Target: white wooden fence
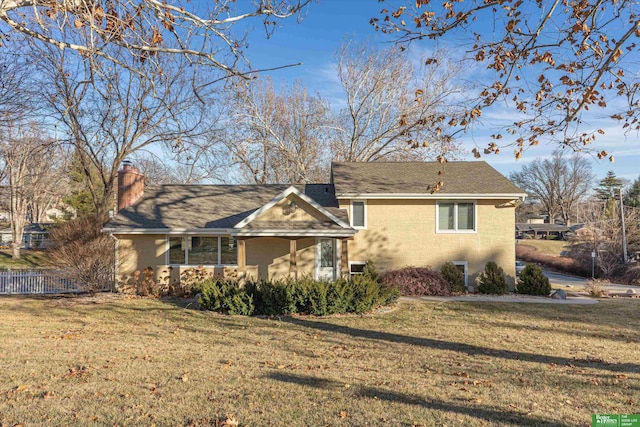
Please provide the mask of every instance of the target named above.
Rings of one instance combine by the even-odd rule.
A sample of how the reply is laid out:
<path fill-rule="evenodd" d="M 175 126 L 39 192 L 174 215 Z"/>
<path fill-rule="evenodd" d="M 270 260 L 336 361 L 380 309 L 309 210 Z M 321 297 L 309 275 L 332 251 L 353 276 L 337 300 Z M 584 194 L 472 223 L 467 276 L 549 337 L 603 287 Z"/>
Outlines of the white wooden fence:
<path fill-rule="evenodd" d="M 48 294 L 71 293 L 78 293 L 83 291 L 73 281 L 60 277 L 55 271 L 49 270 L 0 270 L 0 295 L 21 294 Z"/>

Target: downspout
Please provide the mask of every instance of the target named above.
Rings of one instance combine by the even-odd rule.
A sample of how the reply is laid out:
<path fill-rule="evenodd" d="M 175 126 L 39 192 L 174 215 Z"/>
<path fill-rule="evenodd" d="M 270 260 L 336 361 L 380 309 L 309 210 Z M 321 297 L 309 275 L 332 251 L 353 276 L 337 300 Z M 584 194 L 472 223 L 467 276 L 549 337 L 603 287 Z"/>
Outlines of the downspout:
<path fill-rule="evenodd" d="M 119 239 L 115 237 L 113 233 L 109 233 L 109 236 L 114 239 L 115 243 L 115 247 L 114 274 L 114 289 L 117 293 L 118 289 L 118 278 L 117 280 L 119 253 L 118 255 Z"/>

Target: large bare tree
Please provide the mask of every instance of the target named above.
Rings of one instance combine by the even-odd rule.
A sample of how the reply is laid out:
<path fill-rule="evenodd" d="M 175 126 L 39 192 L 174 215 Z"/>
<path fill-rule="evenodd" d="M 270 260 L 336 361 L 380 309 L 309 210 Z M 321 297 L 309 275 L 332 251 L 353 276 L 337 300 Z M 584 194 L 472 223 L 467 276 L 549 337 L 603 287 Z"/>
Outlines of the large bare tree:
<path fill-rule="evenodd" d="M 560 145 L 583 149 L 588 148 L 605 129 L 585 125 L 588 110 L 593 116 L 606 115 L 627 130 L 640 130 L 640 80 L 637 74 L 640 30 L 640 9 L 637 2 L 626 0 L 572 1 L 562 0 L 480 0 L 433 2 L 429 0 L 387 0 L 381 16 L 370 20 L 376 29 L 392 35 L 402 45 L 415 41 L 439 43 L 443 39 L 457 47 L 470 61 L 468 69 L 477 69 L 486 80 L 479 80 L 480 89 L 475 102 L 469 104 L 464 119 L 456 120 L 458 131 L 465 130 L 480 119 L 484 110 L 492 107 L 505 108 L 515 116 L 507 126 L 497 128 L 484 153 L 497 152 L 504 141 L 515 147 L 515 154 L 518 159 L 527 147 L 538 144 L 540 140 L 552 140 Z M 595 149 L 600 158 L 610 155 L 605 149 Z"/>
<path fill-rule="evenodd" d="M 282 19 L 298 15 L 311 0 L 259 0 L 248 2 L 237 2 L 233 0 L 212 0 L 207 2 L 142 0 L 113 0 L 103 1 L 81 0 L 0 0 L 0 40 L 20 34 L 39 42 L 59 49 L 77 53 L 80 57 L 91 62 L 95 59 L 107 60 L 115 66 L 124 67 L 143 76 L 157 64 L 157 59 L 165 54 L 186 58 L 192 63 L 210 66 L 222 71 L 227 75 L 237 75 L 249 71 L 252 67 L 243 59 L 247 44 L 243 29 L 256 20 L 262 20 L 267 34 L 271 33 Z M 123 57 L 140 58 L 140 63 L 124 61 Z"/>
<path fill-rule="evenodd" d="M 27 223 L 27 215 L 29 208 L 35 205 L 47 204 L 51 199 L 56 200 L 59 196 L 59 192 L 62 185 L 62 173 L 64 157 L 60 150 L 60 146 L 54 141 L 46 137 L 46 132 L 36 125 L 28 125 L 9 129 L 0 140 L 0 156 L 5 164 L 9 204 L 10 219 L 12 235 L 12 248 L 13 258 L 20 258 L 20 248 L 23 238 L 24 227 Z"/>
<path fill-rule="evenodd" d="M 42 102 L 46 104 L 58 122 L 58 133 L 66 136 L 65 140 L 74 147 L 75 160 L 83 171 L 97 218 L 105 218 L 108 211 L 114 208 L 114 184 L 122 161 L 137 151 L 155 146 L 165 145 L 173 150 L 180 150 L 207 134 L 212 123 L 206 120 L 211 104 L 211 90 L 194 92 L 191 88 L 200 76 L 185 57 L 157 57 L 157 66 L 147 70 L 145 77 L 127 68 L 115 67 L 108 61 L 78 61 L 67 56 L 67 51 L 40 45 L 37 64 L 42 77 Z M 114 50 L 113 55 L 122 62 L 139 63 L 138 59 L 126 58 Z"/>
<path fill-rule="evenodd" d="M 569 224 L 571 215 L 579 201 L 585 197 L 590 190 L 593 179 L 590 163 L 586 157 L 575 154 L 567 159 L 562 151 L 556 151 L 548 158 L 535 160 L 523 166 L 521 171 L 512 173 L 510 179 L 528 193 L 531 200 L 541 204 L 551 223 L 560 212 L 564 221 Z"/>
<path fill-rule="evenodd" d="M 213 181 L 217 182 L 224 181 L 226 168 L 223 162 L 225 158 L 214 151 L 219 147 L 215 144 L 211 145 L 203 144 L 190 147 L 185 151 L 177 153 L 164 149 L 158 153 L 149 151 L 141 150 L 131 155 L 130 158 L 133 162 L 144 175 L 145 183 L 150 185 L 171 184 L 196 184 Z"/>
<path fill-rule="evenodd" d="M 327 134 L 329 123 L 329 107 L 321 98 L 308 94 L 299 81 L 290 86 L 284 85 L 279 91 L 275 89 L 272 81 L 268 79 L 264 81 L 257 80 L 248 84 L 241 82 L 234 86 L 228 111 L 231 133 L 224 139 L 224 143 L 230 154 L 232 162 L 239 165 L 244 181 L 260 184 L 271 183 L 304 183 L 317 182 L 325 179 L 328 171 Z"/>
<path fill-rule="evenodd" d="M 343 44 L 337 54 L 337 73 L 344 92 L 346 107 L 338 113 L 335 127 L 337 131 L 332 142 L 333 155 L 336 160 L 347 161 L 418 160 L 453 157 L 460 151 L 448 133 L 446 123 L 439 123 L 437 118 L 447 115 L 455 116 L 465 110 L 461 107 L 463 88 L 453 82 L 460 72 L 460 67 L 448 62 L 443 51 L 439 54 L 440 62 L 420 65 L 420 59 L 399 48 L 378 49 L 367 43 L 348 41 Z"/>

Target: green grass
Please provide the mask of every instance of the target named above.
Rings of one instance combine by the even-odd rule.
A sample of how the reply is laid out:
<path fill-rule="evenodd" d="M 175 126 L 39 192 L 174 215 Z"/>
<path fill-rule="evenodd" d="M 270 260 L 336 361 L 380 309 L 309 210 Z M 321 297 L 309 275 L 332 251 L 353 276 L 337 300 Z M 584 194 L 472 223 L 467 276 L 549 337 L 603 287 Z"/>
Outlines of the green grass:
<path fill-rule="evenodd" d="M 560 252 L 569 250 L 571 245 L 570 242 L 559 240 L 525 239 L 520 240 L 516 240 L 516 245 L 526 245 L 531 246 L 535 248 L 542 253 L 554 256 L 560 256 Z"/>
<path fill-rule="evenodd" d="M 395 310 L 371 316 L 253 318 L 228 316 L 185 309 L 166 301 L 105 295 L 96 297 L 51 299 L 10 297 L 0 299 L 0 425 L 178 425 L 207 426 L 233 420 L 248 426 L 484 426 L 503 425 L 590 426 L 592 413 L 638 413 L 640 381 L 640 300 L 604 301 L 594 306 L 565 306 L 536 304 L 401 302 Z"/>
<path fill-rule="evenodd" d="M 13 259 L 12 256 L 11 250 L 0 250 L 0 269 L 10 268 L 14 269 L 23 269 L 42 268 L 46 267 L 47 257 L 46 251 L 21 250 L 21 259 Z"/>

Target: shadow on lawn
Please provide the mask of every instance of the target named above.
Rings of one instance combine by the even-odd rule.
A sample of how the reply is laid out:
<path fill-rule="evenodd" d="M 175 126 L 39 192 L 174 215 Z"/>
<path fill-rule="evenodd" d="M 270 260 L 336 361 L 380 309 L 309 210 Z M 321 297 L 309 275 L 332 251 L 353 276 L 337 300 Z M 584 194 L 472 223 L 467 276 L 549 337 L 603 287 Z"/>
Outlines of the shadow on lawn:
<path fill-rule="evenodd" d="M 631 363 L 608 363 L 597 360 L 589 360 L 522 352 L 510 350 L 488 348 L 470 344 L 427 338 L 407 336 L 398 334 L 347 327 L 319 321 L 313 321 L 297 318 L 283 317 L 282 321 L 305 327 L 331 332 L 341 333 L 355 337 L 413 345 L 443 350 L 460 352 L 473 356 L 485 356 L 495 358 L 547 364 L 566 365 L 595 368 L 615 372 L 640 373 L 640 365 Z"/>
<path fill-rule="evenodd" d="M 567 426 L 556 421 L 530 416 L 520 412 L 503 410 L 474 405 L 458 405 L 453 403 L 385 389 L 365 386 L 359 386 L 353 392 L 356 397 L 373 398 L 390 402 L 418 406 L 432 410 L 437 410 L 464 415 L 492 422 L 503 420 L 518 425 L 555 426 Z M 331 380 L 310 376 L 290 374 L 279 372 L 271 372 L 265 376 L 273 380 L 321 389 L 334 389 L 343 388 L 344 384 Z"/>
<path fill-rule="evenodd" d="M 605 326 L 632 330 L 640 326 L 640 320 L 637 316 L 637 311 L 640 306 L 640 301 L 629 299 L 612 299 L 610 300 L 601 300 L 599 304 L 589 305 L 526 304 L 493 303 L 489 302 L 467 303 L 460 303 L 449 307 L 454 311 L 465 312 L 469 304 L 473 304 L 474 311 L 492 316 L 505 316 L 514 315 L 521 319 L 525 317 L 530 319 L 533 325 L 539 320 L 546 322 L 560 321 L 580 326 L 584 325 L 595 326 Z"/>

